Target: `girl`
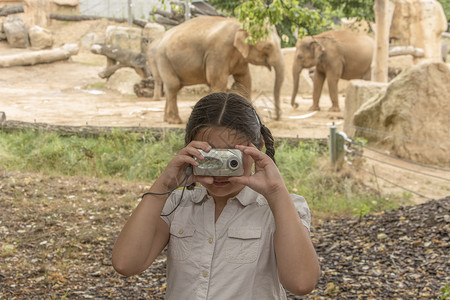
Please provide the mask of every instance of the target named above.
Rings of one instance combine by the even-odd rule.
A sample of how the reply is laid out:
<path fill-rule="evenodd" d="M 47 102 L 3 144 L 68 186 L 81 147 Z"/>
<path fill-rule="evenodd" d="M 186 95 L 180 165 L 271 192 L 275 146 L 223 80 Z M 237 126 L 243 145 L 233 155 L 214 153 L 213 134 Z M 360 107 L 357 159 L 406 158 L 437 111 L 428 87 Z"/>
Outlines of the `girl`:
<path fill-rule="evenodd" d="M 212 93 L 197 102 L 186 125 L 185 146 L 168 164 L 166 168 L 142 199 L 121 232 L 114 246 L 112 257 L 114 269 L 126 276 L 137 274 L 147 269 L 164 248 L 168 245 L 166 299 L 286 299 L 285 288 L 294 294 L 303 295 L 313 290 L 320 274 L 318 259 L 309 235 L 310 213 L 305 199 L 297 195 L 290 195 L 275 163 L 273 138 L 268 128 L 264 126 L 250 102 L 237 94 L 223 93 Z M 225 177 L 195 176 L 192 172 L 192 166 L 198 166 L 203 157 L 199 150 L 209 152 L 212 148 L 223 149 L 237 149 L 243 152 L 244 175 L 237 177 Z M 173 190 L 182 185 L 189 185 L 196 181 L 202 185 L 192 190 Z M 264 145 L 267 153 L 260 152 Z"/>

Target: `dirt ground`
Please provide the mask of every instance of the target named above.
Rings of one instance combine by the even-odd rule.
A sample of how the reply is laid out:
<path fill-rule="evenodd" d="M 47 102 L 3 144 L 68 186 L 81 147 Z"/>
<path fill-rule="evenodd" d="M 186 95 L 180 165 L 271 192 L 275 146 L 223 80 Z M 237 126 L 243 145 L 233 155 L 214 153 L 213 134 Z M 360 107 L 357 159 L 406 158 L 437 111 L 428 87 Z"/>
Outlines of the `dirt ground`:
<path fill-rule="evenodd" d="M 92 54 L 88 49 L 81 47 L 79 53 L 67 61 L 29 66 L 5 68 L 0 71 L 0 110 L 6 113 L 7 120 L 14 120 L 65 125 L 168 127 L 178 127 L 183 128 L 186 124 L 172 125 L 163 122 L 164 101 L 153 101 L 149 98 L 137 97 L 133 95 L 123 95 L 114 90 L 104 88 L 105 81 L 97 75 L 107 65 L 105 56 Z M 321 102 L 322 111 L 312 113 L 307 109 L 311 104 L 311 99 L 298 97 L 299 109 L 291 109 L 289 95 L 282 95 L 283 118 L 279 121 L 272 120 L 270 105 L 272 94 L 253 92 L 253 102 L 266 124 L 272 131 L 275 137 L 327 138 L 330 126 L 334 124 L 340 132 L 343 127 L 343 112 L 327 112 L 331 102 L 326 94 L 322 96 Z M 381 193 L 397 192 L 401 193 L 403 189 L 380 179 L 384 178 L 426 197 L 413 194 L 412 198 L 416 202 L 422 202 L 430 198 L 439 199 L 450 194 L 449 184 L 450 178 L 449 172 L 444 170 L 432 170 L 415 165 L 409 166 L 413 171 L 394 169 L 388 165 L 372 161 L 364 168 L 377 174 L 377 178 L 364 172 L 358 173 L 367 183 L 380 189 Z M 92 31 L 103 36 L 107 26 L 113 23 L 104 20 L 53 24 L 50 28 L 54 35 L 55 47 L 67 43 L 78 43 L 83 35 Z M 185 121 L 188 117 L 192 107 L 201 95 L 184 92 L 177 98 L 181 118 Z M 13 49 L 4 41 L 0 41 L 0 55 L 13 54 L 31 50 Z M 390 161 L 391 160 L 374 152 L 369 151 L 368 156 Z M 341 109 L 346 105 L 342 94 L 340 100 Z M 424 176 L 419 173 L 426 173 L 436 177 Z"/>

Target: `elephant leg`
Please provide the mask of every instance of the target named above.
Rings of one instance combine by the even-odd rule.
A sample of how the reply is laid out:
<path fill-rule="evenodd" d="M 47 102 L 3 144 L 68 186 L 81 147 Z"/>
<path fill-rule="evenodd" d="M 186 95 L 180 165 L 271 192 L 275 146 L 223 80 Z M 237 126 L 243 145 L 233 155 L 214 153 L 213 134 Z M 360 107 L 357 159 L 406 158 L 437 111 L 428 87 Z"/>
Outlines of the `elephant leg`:
<path fill-rule="evenodd" d="M 323 87 L 324 82 L 326 77 L 325 73 L 324 73 L 317 70 L 314 72 L 313 83 L 313 105 L 308 109 L 311 111 L 320 111 L 319 102 L 321 95 Z"/>
<path fill-rule="evenodd" d="M 170 64 L 161 64 L 160 69 L 165 71 L 161 75 L 161 79 L 164 84 L 166 100 L 165 107 L 164 120 L 170 124 L 181 124 L 182 121 L 179 115 L 177 103 L 177 95 L 179 91 L 182 87 L 182 85 L 179 79 L 176 74 L 170 66 Z"/>
<path fill-rule="evenodd" d="M 149 62 L 150 68 L 154 82 L 153 93 L 152 101 L 160 101 L 161 99 L 162 93 L 162 89 L 163 83 L 155 63 L 153 62 Z"/>
<path fill-rule="evenodd" d="M 329 75 L 331 76 L 327 76 L 328 90 L 329 88 L 329 95 L 332 103 L 332 107 L 328 111 L 335 112 L 339 112 L 340 110 L 339 106 L 338 91 L 338 85 L 339 77 L 335 75 Z"/>
<path fill-rule="evenodd" d="M 177 103 L 177 94 L 179 90 L 180 89 L 172 88 L 171 89 L 167 88 L 166 91 L 166 99 L 165 108 L 164 121 L 168 122 L 170 124 L 181 124 L 182 122 L 181 117 L 180 119 Z"/>
<path fill-rule="evenodd" d="M 232 87 L 233 92 L 235 92 L 241 95 L 245 98 L 251 101 L 251 77 L 249 71 L 248 73 L 240 74 L 233 74 L 234 81 L 235 81 Z"/>

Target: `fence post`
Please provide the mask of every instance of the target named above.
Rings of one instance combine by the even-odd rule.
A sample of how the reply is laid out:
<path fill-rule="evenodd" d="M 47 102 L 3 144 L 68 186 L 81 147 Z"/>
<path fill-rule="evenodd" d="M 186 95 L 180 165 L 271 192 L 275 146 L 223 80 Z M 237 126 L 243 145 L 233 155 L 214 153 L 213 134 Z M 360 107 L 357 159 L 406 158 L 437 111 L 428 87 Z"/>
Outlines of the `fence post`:
<path fill-rule="evenodd" d="M 190 2 L 189 0 L 185 0 L 185 21 L 188 21 L 190 18 Z"/>
<path fill-rule="evenodd" d="M 341 132 L 337 132 L 337 128 L 335 126 L 331 126 L 330 129 L 330 154 L 331 162 L 333 166 L 336 166 L 338 162 L 344 153 L 344 145 L 346 137 L 345 133 Z"/>
<path fill-rule="evenodd" d="M 132 0 L 128 0 L 128 25 L 132 25 L 133 24 L 132 9 Z"/>
<path fill-rule="evenodd" d="M 331 126 L 330 129 L 329 145 L 331 162 L 334 167 L 336 164 L 337 159 L 336 142 L 336 132 L 337 128 L 335 126 Z"/>

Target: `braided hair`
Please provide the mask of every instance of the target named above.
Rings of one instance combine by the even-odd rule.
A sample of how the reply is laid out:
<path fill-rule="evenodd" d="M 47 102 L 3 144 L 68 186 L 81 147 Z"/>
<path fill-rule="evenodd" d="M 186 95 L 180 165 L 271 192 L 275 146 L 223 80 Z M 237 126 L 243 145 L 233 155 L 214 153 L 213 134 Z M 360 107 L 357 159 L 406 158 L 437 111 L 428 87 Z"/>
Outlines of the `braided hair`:
<path fill-rule="evenodd" d="M 260 118 L 250 102 L 242 96 L 232 93 L 219 92 L 210 94 L 200 99 L 194 107 L 186 126 L 185 145 L 189 144 L 200 131 L 209 127 L 224 127 L 228 129 L 234 130 L 238 133 L 248 137 L 246 138 L 260 150 L 264 142 L 266 153 L 275 163 L 275 157 L 274 139 L 271 132 L 266 126 L 262 124 Z"/>

